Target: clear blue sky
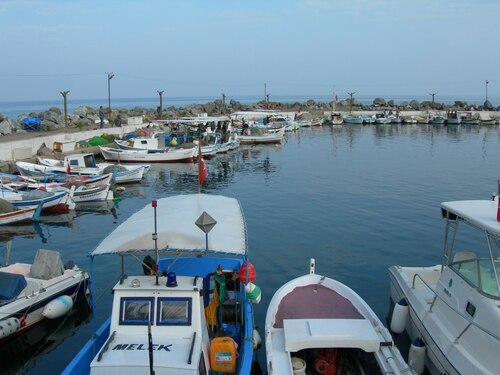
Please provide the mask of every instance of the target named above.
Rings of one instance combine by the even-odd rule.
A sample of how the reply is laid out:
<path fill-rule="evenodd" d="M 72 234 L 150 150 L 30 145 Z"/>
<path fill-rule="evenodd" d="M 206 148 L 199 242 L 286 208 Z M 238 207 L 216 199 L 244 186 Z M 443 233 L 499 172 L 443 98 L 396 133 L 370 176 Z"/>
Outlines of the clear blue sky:
<path fill-rule="evenodd" d="M 0 0 L 0 101 L 59 99 L 61 90 L 71 90 L 70 97 L 76 99 L 107 98 L 107 71 L 116 74 L 111 83 L 112 96 L 116 98 L 157 97 L 157 90 L 165 90 L 165 96 L 218 96 L 223 92 L 229 96 L 263 94 L 265 82 L 271 95 L 330 95 L 334 89 L 343 98 L 347 91 L 389 98 L 396 95 L 427 95 L 431 92 L 456 97 L 485 96 L 485 79 L 489 79 L 489 98 L 500 98 L 500 1 L 496 0 L 251 0 L 176 1 L 88 0 L 84 1 L 30 0 Z"/>

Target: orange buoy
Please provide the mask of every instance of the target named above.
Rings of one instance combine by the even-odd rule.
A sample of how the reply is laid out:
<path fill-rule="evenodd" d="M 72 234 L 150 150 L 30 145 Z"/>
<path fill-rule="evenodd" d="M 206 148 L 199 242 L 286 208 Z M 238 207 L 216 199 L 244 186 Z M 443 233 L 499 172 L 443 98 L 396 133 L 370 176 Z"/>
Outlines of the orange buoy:
<path fill-rule="evenodd" d="M 246 276 L 247 278 L 246 272 L 247 266 L 244 262 L 240 269 L 238 275 L 238 277 L 241 283 L 247 283 L 247 281 Z M 253 282 L 256 280 L 256 272 L 254 267 L 252 263 L 248 262 L 248 281 Z"/>

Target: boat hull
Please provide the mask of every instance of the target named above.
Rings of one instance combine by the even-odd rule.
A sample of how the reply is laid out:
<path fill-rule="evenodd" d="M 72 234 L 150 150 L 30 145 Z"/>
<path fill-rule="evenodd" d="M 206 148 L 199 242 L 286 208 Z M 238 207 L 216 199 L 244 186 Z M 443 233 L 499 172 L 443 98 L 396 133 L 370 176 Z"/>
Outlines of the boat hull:
<path fill-rule="evenodd" d="M 116 161 L 126 163 L 169 163 L 188 162 L 192 162 L 195 160 L 197 152 L 197 148 L 183 149 L 178 149 L 174 151 L 156 152 L 149 153 L 147 150 L 126 150 L 100 147 L 103 157 L 108 161 Z"/>

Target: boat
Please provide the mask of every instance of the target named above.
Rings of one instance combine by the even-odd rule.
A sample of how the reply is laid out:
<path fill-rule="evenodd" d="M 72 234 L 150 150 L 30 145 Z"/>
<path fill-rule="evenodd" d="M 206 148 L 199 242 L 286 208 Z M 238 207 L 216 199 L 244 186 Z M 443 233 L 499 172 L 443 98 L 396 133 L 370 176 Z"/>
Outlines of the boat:
<path fill-rule="evenodd" d="M 142 263 L 143 275 L 126 274 L 122 264 L 121 279 L 114 287 L 111 316 L 92 337 L 62 374 L 103 374 L 112 371 L 118 373 L 193 374 L 207 374 L 208 370 L 240 374 L 250 374 L 257 337 L 253 324 L 253 302 L 260 301 L 260 289 L 251 281 L 255 279 L 255 270 L 248 261 L 247 232 L 241 208 L 237 199 L 214 195 L 192 194 L 159 199 L 135 213 L 104 239 L 91 254 L 91 262 L 98 256 L 109 254 L 124 256 L 128 255 Z M 148 253 L 156 254 L 155 261 Z"/>
<path fill-rule="evenodd" d="M 0 268 L 0 343 L 11 339 L 45 319 L 55 319 L 63 316 L 70 312 L 75 302 L 86 296 L 89 277 L 87 273 L 81 270 L 71 262 L 63 265 L 59 252 L 50 250 L 41 249 L 36 252 L 33 264 L 19 263 L 14 263 Z"/>
<path fill-rule="evenodd" d="M 110 200 L 113 200 L 114 198 L 113 190 L 110 189 L 111 185 L 109 184 L 102 184 L 100 185 L 90 186 L 82 185 L 75 188 L 72 196 L 74 203 L 94 202 L 98 202 Z M 69 189 L 62 187 L 57 187 L 52 191 L 56 192 L 65 190 L 69 192 Z"/>
<path fill-rule="evenodd" d="M 451 110 L 447 112 L 446 119 L 446 124 L 451 125 L 457 125 L 461 123 L 461 116 L 459 116 L 458 112 L 454 110 Z"/>
<path fill-rule="evenodd" d="M 432 124 L 441 125 L 445 123 L 445 118 L 439 115 L 436 115 L 431 117 L 430 122 Z"/>
<path fill-rule="evenodd" d="M 441 215 L 445 222 L 444 249 L 441 264 L 425 267 L 393 266 L 389 267 L 391 300 L 395 303 L 390 319 L 391 329 L 396 334 L 406 332 L 413 343 L 409 356 L 409 362 L 413 362 L 417 373 L 421 374 L 425 366 L 431 374 L 497 374 L 500 367 L 500 241 L 500 218 L 499 199 L 498 195 L 489 200 L 452 201 L 441 203 Z"/>
<path fill-rule="evenodd" d="M 21 192 L 7 189 L 4 187 L 0 187 L 0 197 L 9 202 L 16 207 L 21 209 L 36 208 L 42 204 L 42 212 L 46 213 L 48 212 L 55 213 L 68 211 L 75 208 L 75 204 L 72 198 L 73 193 L 75 188 L 70 189 L 70 191 L 48 192 L 40 190 L 25 191 Z"/>
<path fill-rule="evenodd" d="M 282 127 L 278 132 L 274 133 L 265 133 L 259 132 L 256 134 L 257 131 L 256 128 L 249 128 L 246 134 L 237 135 L 237 140 L 239 140 L 240 144 L 271 144 L 282 143 L 284 139 L 285 127 Z"/>
<path fill-rule="evenodd" d="M 149 152 L 149 150 L 125 150 L 117 148 L 112 148 L 100 146 L 99 147 L 104 158 L 108 161 L 120 161 L 123 163 L 162 163 L 185 162 L 193 162 L 197 155 L 198 147 L 186 148 L 179 147 L 177 148 L 170 148 L 162 152 Z"/>
<path fill-rule="evenodd" d="M 363 124 L 363 119 L 362 117 L 352 116 L 345 116 L 343 119 L 345 123 L 350 124 Z"/>
<path fill-rule="evenodd" d="M 388 124 L 392 121 L 383 113 L 377 113 L 375 116 L 375 123 L 378 124 Z"/>
<path fill-rule="evenodd" d="M 344 121 L 344 120 L 341 113 L 337 112 L 331 112 L 329 115 L 327 120 L 326 123 L 330 125 L 341 125 Z"/>
<path fill-rule="evenodd" d="M 402 117 L 402 122 L 406 124 L 417 124 L 417 120 L 415 116 L 405 116 L 407 117 Z"/>
<path fill-rule="evenodd" d="M 7 225 L 17 225 L 28 222 L 33 221 L 37 221 L 39 217 L 41 212 L 42 207 L 41 205 L 36 208 L 31 208 L 21 209 L 14 207 L 8 212 L 4 212 L 0 213 L 0 226 Z"/>
<path fill-rule="evenodd" d="M 377 316 L 361 297 L 351 289 L 338 281 L 315 273 L 316 261 L 311 259 L 308 274 L 289 281 L 276 291 L 268 306 L 265 322 L 265 338 L 267 371 L 268 375 L 308 374 L 412 374 L 412 371 L 405 362 L 393 341 L 390 332 L 383 325 Z"/>
<path fill-rule="evenodd" d="M 416 116 L 417 123 L 420 124 L 428 124 L 429 122 L 429 118 L 427 115 L 426 117 L 422 116 Z"/>

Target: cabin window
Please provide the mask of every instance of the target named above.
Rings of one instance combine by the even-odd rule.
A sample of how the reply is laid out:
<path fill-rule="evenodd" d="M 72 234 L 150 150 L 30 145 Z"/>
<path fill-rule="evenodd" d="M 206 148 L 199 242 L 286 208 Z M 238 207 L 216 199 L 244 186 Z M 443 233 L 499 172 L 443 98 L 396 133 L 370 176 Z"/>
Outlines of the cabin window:
<path fill-rule="evenodd" d="M 147 141 L 146 140 L 142 140 L 139 142 L 143 145 L 147 145 Z"/>
<path fill-rule="evenodd" d="M 121 299 L 120 310 L 120 325 L 146 325 L 152 322 L 154 299 L 145 297 L 144 298 L 130 297 L 124 297 Z"/>
<path fill-rule="evenodd" d="M 191 316 L 192 302 L 191 298 L 158 298 L 158 308 L 157 325 L 191 325 Z"/>
<path fill-rule="evenodd" d="M 494 297 L 500 297 L 496 275 L 500 275 L 500 260 L 495 260 L 493 264 L 490 259 L 480 259 L 479 262 L 479 269 L 480 283 L 481 289 L 484 293 Z M 497 268 L 495 271 L 493 267 Z"/>
<path fill-rule="evenodd" d="M 69 162 L 70 166 L 78 166 L 78 160 L 70 160 Z"/>
<path fill-rule="evenodd" d="M 94 155 L 92 154 L 90 155 L 88 155 L 84 156 L 84 162 L 85 166 L 91 168 L 95 168 L 97 167 L 95 161 Z"/>

